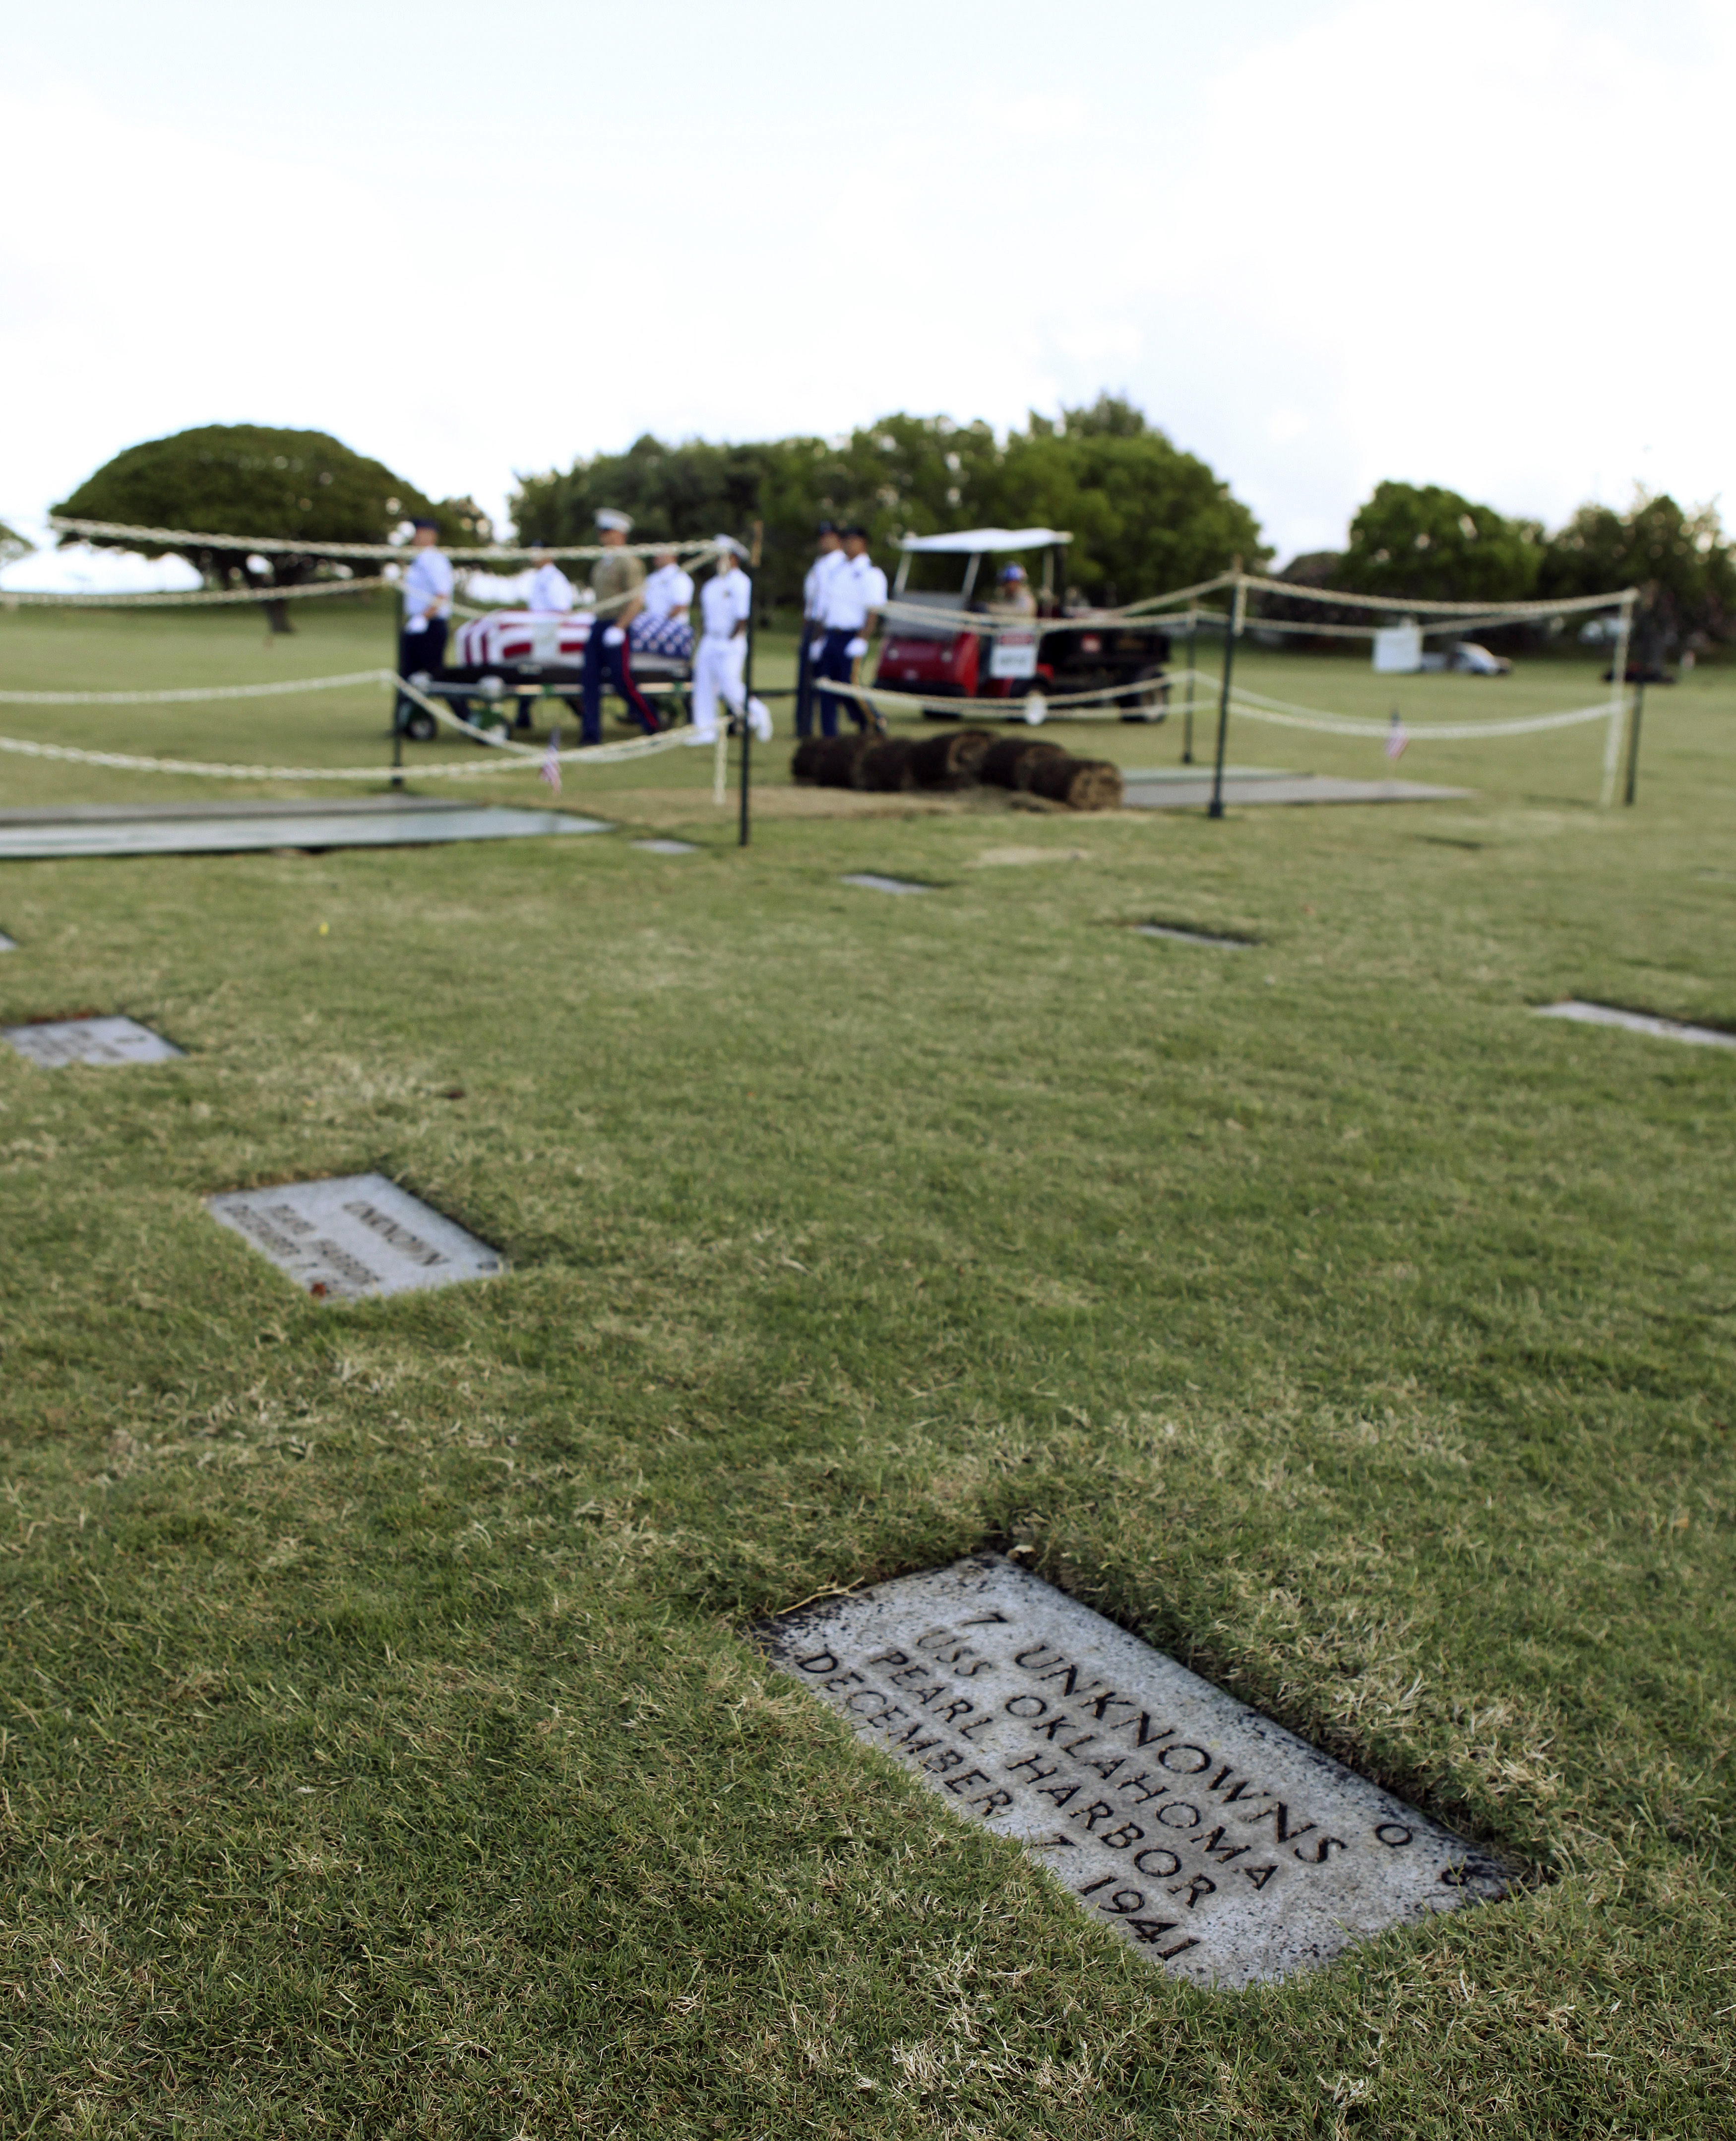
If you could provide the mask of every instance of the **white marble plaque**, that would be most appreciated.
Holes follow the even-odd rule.
[[[689,854],[697,851],[696,844],[672,838],[654,837],[633,841],[630,844],[636,850],[666,856],[678,856]]]
[[[926,883],[903,880],[880,874],[866,872],[845,874],[839,879],[842,883],[853,887],[873,889],[891,894],[925,893],[935,888]]]
[[[1174,1975],[1228,1987],[1277,1979],[1330,1961],[1360,1937],[1506,1892],[1509,1870],[1407,1805],[1001,1556],[986,1554],[797,1611],[758,1632],[777,1664],[837,1711],[860,1737],[897,1757],[957,1811],[1020,1842],[1099,1920]]]
[[[1581,1001],[1571,1000],[1539,1008],[1537,1015],[1616,1027],[1690,1044],[1736,1050],[1736,1035],[1722,1031]]]
[[[182,1058],[185,1051],[128,1016],[105,1016],[49,1021],[0,1029],[0,1035],[20,1053],[40,1066],[53,1068],[75,1064],[108,1066],[156,1062]]]
[[[488,1245],[380,1174],[368,1174],[219,1194],[204,1200],[215,1219],[239,1233],[317,1298],[337,1301],[435,1287],[501,1272],[503,1261]]]

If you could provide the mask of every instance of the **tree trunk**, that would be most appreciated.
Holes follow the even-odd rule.
[[[288,604],[285,600],[267,598],[262,603],[270,632],[275,635],[293,634],[295,628],[290,618]]]

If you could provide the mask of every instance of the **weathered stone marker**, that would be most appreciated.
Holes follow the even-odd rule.
[[[868,888],[894,895],[926,893],[936,888],[926,883],[904,880],[878,873],[862,872],[844,874],[839,880],[843,883],[860,888]]]
[[[1211,934],[1189,929],[1180,926],[1153,923],[1134,925],[1136,933],[1193,945],[1219,948],[1252,948],[1253,939]]]
[[[1569,1000],[1538,1008],[1537,1015],[1624,1029],[1690,1044],[1736,1051],[1736,1033],[1576,1000]]]
[[[636,850],[666,856],[686,855],[697,851],[696,844],[673,838],[657,837],[635,840],[630,844]]]
[[[379,1174],[369,1174],[219,1194],[204,1200],[214,1218],[234,1230],[317,1298],[337,1301],[430,1288],[499,1272],[503,1267],[498,1253],[461,1227]]]
[[[3,930],[0,930],[0,952],[13,951],[18,948],[17,942]]]
[[[103,1016],[51,1021],[0,1029],[0,1035],[19,1053],[42,1067],[61,1067],[76,1063],[107,1066],[155,1062],[182,1058],[185,1051],[128,1016]]]
[[[1023,1844],[1096,1917],[1174,1975],[1229,1987],[1281,1978],[1330,1961],[1360,1937],[1506,1892],[1511,1872],[1405,1804],[1001,1556],[987,1553],[800,1610],[760,1630],[775,1663],[842,1715],[858,1736],[895,1755],[957,1809]]]

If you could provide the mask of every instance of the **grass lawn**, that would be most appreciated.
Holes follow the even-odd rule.
[[[131,1011],[190,1051],[164,1067],[45,1072],[0,1051],[0,2132],[8,2135],[829,2136],[1706,2135],[1730,2132],[1736,1912],[1729,1900],[1736,1193],[1729,1054],[1529,1016],[1563,993],[1736,1025],[1736,687],[1716,671],[1649,697],[1639,808],[1599,814],[1600,731],[1412,750],[1399,771],[1479,790],[1438,805],[1198,814],[763,819],[743,854],[698,752],[568,778],[563,803],[692,830],[694,856],[646,855],[620,835],[429,849],[0,865],[0,1022],[81,1008]],[[1016,1848],[967,1826],[762,1662],[742,1628],[809,1595],[1016,1541],[1041,1573],[1530,1872],[1512,1900],[1394,1933],[1312,1976],[1231,1996],[1172,1983],[1089,1919]],[[348,1307],[307,1300],[200,1208],[214,1189],[380,1168],[505,1252],[504,1279]],[[256,618],[0,617],[0,686],[96,689],[342,671],[385,658],[385,615],[358,603],[268,649]],[[0,733],[186,755],[366,764],[386,726],[381,692],[171,713],[0,707]],[[1404,679],[1407,721],[1572,706],[1597,696],[1590,664],[1536,663],[1508,680]],[[1360,664],[1247,653],[1237,675],[1279,697],[1384,715],[1394,692]],[[0,805],[212,790],[3,757]],[[1383,776],[1379,746],[1242,726],[1233,759]],[[1174,763],[1175,726],[1082,731],[1127,765]],[[1216,952],[1134,934],[1147,918],[1257,934],[1256,949]],[[863,869],[932,880],[932,897],[893,900],[836,882]],[[460,792],[545,800],[522,775]]]

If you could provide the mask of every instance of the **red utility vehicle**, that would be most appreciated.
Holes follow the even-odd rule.
[[[1011,530],[991,528],[902,539],[903,559],[891,596],[894,604],[932,613],[932,622],[900,616],[887,623],[874,682],[883,687],[938,699],[1007,699],[1020,705],[1032,692],[1061,695],[1136,686],[1104,711],[1124,720],[1153,721],[1165,718],[1169,637],[1158,623],[1129,622],[1077,608],[1070,613],[1056,590],[1063,586],[1066,533],[1039,528]],[[997,613],[989,598],[996,560],[1037,550],[1044,554],[1035,616]],[[915,559],[932,555],[963,559],[963,585],[955,593],[911,588]],[[992,630],[961,628],[950,619],[961,613],[996,618]],[[946,708],[929,707],[926,718],[949,718]]]

